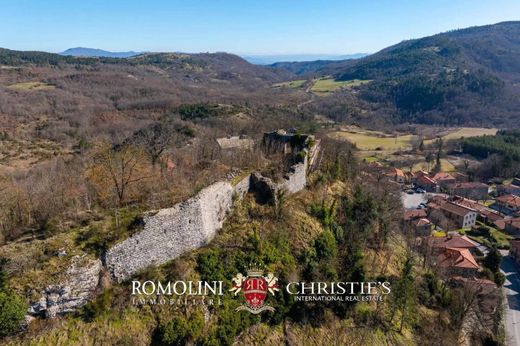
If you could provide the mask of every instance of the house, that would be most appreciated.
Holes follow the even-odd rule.
[[[473,256],[467,248],[459,248],[447,247],[435,258],[435,265],[440,274],[446,277],[459,276],[469,278],[477,276],[480,267]]]
[[[409,229],[413,231],[415,235],[420,236],[428,236],[431,234],[431,230],[433,225],[427,218],[427,214],[425,209],[417,209],[413,210],[408,210],[404,212],[403,219],[403,227]]]
[[[449,187],[450,192],[454,195],[476,200],[486,200],[488,197],[488,192],[489,188],[487,184],[482,183],[478,182],[464,182],[462,183],[455,183]]]
[[[495,203],[490,207],[504,214],[508,215],[517,214],[520,210],[520,196],[512,195],[506,195],[495,198]]]
[[[464,174],[459,172],[455,172],[451,174],[455,179],[456,183],[461,183],[468,182],[469,180],[469,178],[467,174]]]
[[[453,202],[476,210],[478,214],[478,220],[488,223],[492,223],[503,218],[500,214],[484,205],[477,202],[473,200],[458,196],[455,196],[452,200]]]
[[[420,175],[416,180],[415,184],[419,187],[423,189],[428,192],[438,192],[439,188],[436,182],[426,175]]]
[[[404,213],[403,217],[403,221],[408,222],[418,219],[425,218],[427,217],[427,214],[425,210],[423,209],[416,209],[412,210],[406,210]]]
[[[436,182],[439,186],[439,187],[443,189],[448,188],[449,185],[454,184],[456,183],[456,179],[449,173],[443,172],[439,172],[432,175],[430,177],[431,179]]]
[[[426,241],[426,246],[423,250],[425,253],[425,260],[428,265],[436,268],[443,276],[454,276],[471,277],[475,276],[480,268],[474,257],[474,254],[477,248],[477,244],[464,235],[453,232],[444,237],[429,236]]]
[[[440,210],[444,213],[446,217],[452,220],[458,227],[463,228],[468,228],[473,227],[476,223],[477,217],[477,213],[474,209],[452,202],[446,202],[440,206]]]
[[[504,219],[504,230],[508,233],[515,236],[520,236],[520,218],[511,218],[509,219]]]
[[[437,255],[445,248],[461,248],[470,250],[470,252],[474,252],[477,247],[477,244],[464,235],[461,235],[455,232],[450,232],[449,234],[443,237],[431,236],[429,237],[427,242],[430,249],[430,251],[433,255]]]
[[[513,258],[516,263],[516,264],[520,266],[520,239],[515,239],[517,240],[511,240],[510,245],[509,255]]]
[[[427,218],[422,218],[411,221],[411,225],[412,227],[416,236],[429,236],[431,233],[433,225]]]
[[[396,168],[392,168],[386,175],[390,177],[395,181],[401,184],[403,184],[406,182],[406,178],[404,172],[400,169]]]
[[[511,195],[520,196],[520,186],[512,184],[507,184],[509,185],[497,185],[497,191],[498,195],[502,196],[503,195]]]
[[[412,182],[416,183],[418,178],[419,179],[422,176],[427,176],[430,174],[427,172],[422,170],[416,171],[418,172],[413,173]]]

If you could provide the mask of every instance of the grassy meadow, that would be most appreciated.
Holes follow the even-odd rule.
[[[347,81],[338,81],[331,77],[323,77],[316,80],[310,90],[314,93],[319,94],[324,94],[328,93],[333,92],[341,88],[345,88],[356,87],[361,85],[366,84],[371,82],[371,80],[360,80],[356,79]]]

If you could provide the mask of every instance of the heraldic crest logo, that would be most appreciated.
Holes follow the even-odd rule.
[[[242,291],[246,300],[246,304],[239,306],[236,311],[246,310],[253,314],[257,314],[263,311],[275,311],[274,307],[264,304],[266,298],[269,293],[274,296],[275,292],[280,290],[277,283],[278,279],[272,273],[268,273],[265,277],[262,269],[251,267],[247,272],[247,276],[244,277],[242,273],[239,273],[232,279],[233,285],[229,291],[234,292],[235,296]]]

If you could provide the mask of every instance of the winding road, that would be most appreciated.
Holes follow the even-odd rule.
[[[500,250],[503,257],[500,268],[502,272],[506,275],[506,279],[503,288],[505,298],[504,302],[505,322],[506,333],[507,341],[506,340],[508,346],[520,346],[520,279],[519,268],[508,254],[507,250]]]

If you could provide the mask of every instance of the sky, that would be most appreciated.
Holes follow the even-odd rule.
[[[314,1],[300,0],[186,0],[182,1],[172,0],[60,0],[0,0],[0,47],[18,50],[38,50],[52,52],[61,52],[68,48],[81,46],[116,51],[156,51],[208,52],[223,51],[243,55],[268,54],[338,54],[371,53],[406,39],[417,38],[449,30],[510,20],[520,20],[520,0],[514,0],[331,0]]]

